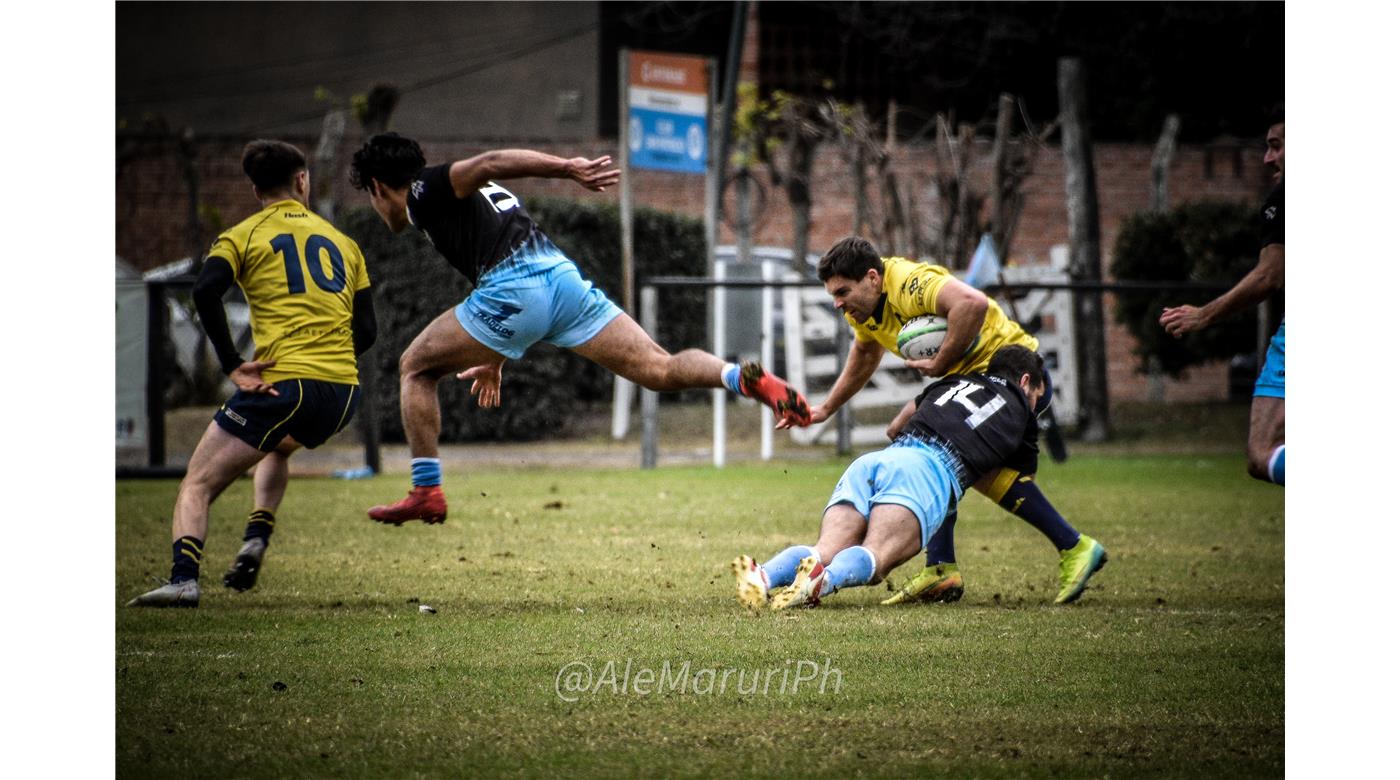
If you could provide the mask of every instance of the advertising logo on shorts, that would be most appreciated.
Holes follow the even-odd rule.
[[[704,174],[708,157],[708,132],[707,111],[709,87],[704,58],[647,52],[629,52],[629,109],[628,134],[629,165],[640,168]]]

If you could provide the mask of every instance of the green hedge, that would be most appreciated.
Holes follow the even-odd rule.
[[[1185,204],[1164,213],[1139,213],[1125,220],[1114,247],[1111,269],[1115,278],[1126,281],[1186,281],[1233,285],[1253,268],[1259,255],[1256,209],[1244,203],[1199,202]],[[1156,356],[1164,373],[1177,377],[1189,367],[1254,351],[1256,338],[1253,313],[1237,315],[1222,323],[1179,339],[1169,336],[1158,322],[1163,308],[1184,304],[1201,305],[1215,298],[1217,293],[1161,292],[1118,296],[1115,316],[1136,338],[1135,352],[1140,360],[1139,371],[1145,371],[1151,357]]]
[[[431,320],[461,302],[472,286],[439,256],[422,234],[412,228],[395,237],[370,208],[358,208],[343,215],[340,227],[361,245],[370,268],[380,338],[363,360],[376,374],[373,401],[385,441],[404,441],[399,413],[398,360],[411,341]],[[557,435],[592,403],[611,398],[611,374],[586,359],[547,344],[536,344],[520,360],[508,361],[503,371],[502,406],[494,410],[479,409],[469,391],[470,383],[447,378],[438,386],[443,418],[440,441],[530,440]],[[526,200],[526,207],[547,235],[580,267],[582,273],[616,301],[621,301],[619,208],[615,205],[543,198]],[[705,275],[704,225],[697,219],[639,208],[634,216],[637,275]],[[672,351],[708,343],[703,291],[662,291],[659,343]]]

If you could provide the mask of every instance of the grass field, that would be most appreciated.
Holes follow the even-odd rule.
[[[1067,518],[1106,544],[1112,559],[1077,606],[1055,608],[1054,551],[1039,534],[976,495],[963,502],[957,544],[970,590],[958,605],[879,607],[886,586],[844,591],[816,610],[749,616],[737,607],[726,562],[742,551],[763,559],[783,546],[814,540],[819,513],[846,461],[636,470],[495,469],[446,476],[453,511],[446,526],[381,527],[364,518],[364,507],[401,494],[402,476],[359,482],[293,480],[259,587],[239,596],[217,585],[238,544],[252,486],[243,479],[214,505],[200,610],[128,611],[119,604],[169,573],[169,515],[176,482],[117,482],[116,637],[117,769],[120,776],[547,776],[791,776],[819,771],[823,776],[1275,776],[1283,772],[1284,695],[1283,492],[1248,479],[1239,457],[1079,455],[1063,466],[1044,465],[1041,482]],[[839,681],[751,693],[706,684],[701,671],[795,669],[839,669]],[[602,689],[560,700],[555,679],[572,662],[587,664]],[[684,691],[643,685],[644,669],[676,675],[686,662],[693,675]],[[896,583],[916,569],[917,560],[894,574]]]

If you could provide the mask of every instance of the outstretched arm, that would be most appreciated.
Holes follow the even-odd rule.
[[[452,164],[449,172],[454,192],[458,198],[464,198],[487,184],[490,180],[532,177],[543,178],[570,178],[586,189],[600,192],[620,181],[620,171],[613,167],[610,155],[592,159],[580,157],[566,159],[535,151],[519,149],[490,151]]]
[[[884,348],[876,341],[862,341],[857,339],[853,341],[844,367],[825,399],[821,404],[812,408],[810,424],[816,424],[824,421],[832,415],[870,380],[883,358]],[[785,419],[778,423],[777,428],[784,429],[792,427],[792,423]]]
[[[1207,327],[1230,315],[1260,303],[1284,285],[1284,246],[1280,244],[1269,244],[1261,250],[1258,264],[1231,290],[1202,307],[1185,305],[1164,309],[1159,322],[1170,335],[1179,338],[1187,333]]]

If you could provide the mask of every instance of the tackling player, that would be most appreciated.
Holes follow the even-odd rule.
[[[801,425],[809,420],[804,397],[754,363],[730,364],[696,348],[670,355],[578,271],[577,267],[535,224],[518,198],[495,180],[528,177],[571,179],[586,189],[602,192],[621,178],[608,157],[566,159],[528,150],[498,150],[455,162],[428,167],[421,149],[415,141],[391,133],[374,136],[353,156],[351,184],[368,192],[373,207],[391,231],[400,232],[410,225],[426,233],[437,251],[476,287],[461,304],[439,315],[412,342],[400,359],[401,415],[412,458],[412,487],[406,499],[368,510],[371,519],[397,525],[412,519],[438,524],[447,518],[437,441],[441,426],[436,384],[450,373],[471,380],[480,406],[498,406],[501,368],[506,359],[519,358],[531,344],[542,341],[567,348],[648,389],[660,391],[721,387],[768,404],[779,418]]]
[[[1265,301],[1271,294],[1284,289],[1285,271],[1284,236],[1284,119],[1281,107],[1275,112],[1266,135],[1265,165],[1271,169],[1275,185],[1261,210],[1261,245],[1257,266],[1228,292],[1202,307],[1185,305],[1164,309],[1159,321],[1169,334],[1177,338],[1212,325],[1224,318]],[[1256,479],[1284,485],[1285,467],[1285,329],[1282,321],[1269,344],[1265,363],[1257,380],[1251,408],[1247,447],[1248,473]]]
[[[1010,345],[995,352],[984,374],[948,375],[930,385],[917,397],[915,408],[889,448],[859,457],[840,478],[825,509],[816,545],[788,547],[760,567],[750,556],[740,556],[731,563],[740,602],[747,607],[781,609],[819,603],[820,599],[846,587],[875,584],[927,545],[968,487],[1008,462],[1029,463],[1032,473],[1037,452],[1034,407],[1047,390],[1040,356],[1022,345]],[[1091,576],[1107,561],[1107,554],[1097,546],[1067,601],[1078,599]]]
[[[132,599],[128,607],[197,607],[200,598],[199,579],[210,504],[228,485],[254,465],[254,505],[240,550],[223,584],[240,592],[254,586],[275,524],[275,514],[287,486],[289,456],[300,447],[316,448],[350,421],[359,403],[357,357],[374,343],[377,330],[365,261],[357,244],[306,207],[310,190],[305,156],[295,147],[279,141],[257,140],[245,146],[242,163],[263,209],[216,238],[193,290],[200,321],[236,391],[215,414],[194,451],[178,493],[172,522],[173,558],[170,583]],[[222,305],[222,295],[236,282],[247,296],[255,346],[254,358],[246,362],[233,344]]]
[[[881,258],[870,242],[858,237],[848,237],[836,243],[819,262],[818,276],[856,334],[845,365],[824,401],[812,408],[811,419],[814,423],[828,419],[871,379],[887,350],[897,354],[896,337],[906,321],[928,313],[947,318],[947,338],[935,357],[905,362],[926,376],[935,377],[984,371],[999,348],[1015,344],[1036,351],[1039,342],[1006,316],[998,304],[979,291],[955,278],[946,268],[896,257]],[[1044,534],[1059,552],[1059,590],[1054,603],[1074,601],[1092,563],[1103,556],[1103,545],[1074,529],[1055,509],[1033,481],[1037,469],[1033,458],[1026,468],[1007,467],[992,471],[977,481],[976,489]],[[964,583],[955,557],[954,536],[956,511],[947,517],[929,541],[925,569],[904,585],[886,604],[914,601],[956,601],[963,595]],[[1045,389],[1034,408],[1037,415],[1047,409],[1054,391],[1048,373],[1044,374]],[[892,439],[915,409],[911,400],[889,426]],[[1038,434],[1033,418],[1028,436]]]

